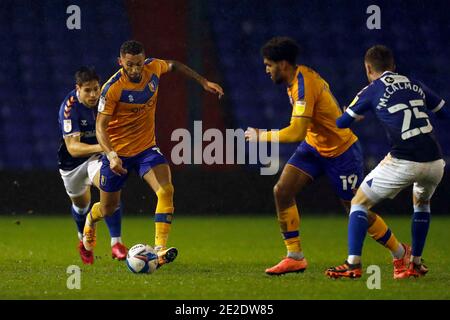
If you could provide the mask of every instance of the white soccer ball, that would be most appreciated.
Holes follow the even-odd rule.
[[[129,249],[126,260],[126,263],[129,270],[134,273],[153,273],[157,269],[158,263],[158,257],[157,253],[154,248],[148,245],[142,244],[137,244]]]

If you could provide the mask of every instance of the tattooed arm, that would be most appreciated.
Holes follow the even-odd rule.
[[[184,64],[177,61],[169,60],[165,62],[167,62],[169,66],[169,71],[177,71],[185,75],[186,77],[194,79],[196,81],[207,91],[218,95],[219,99],[224,95],[223,89],[218,84],[209,81],[190,68]]]

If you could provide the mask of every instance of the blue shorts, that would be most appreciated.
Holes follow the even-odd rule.
[[[364,176],[364,165],[362,151],[359,141],[355,142],[347,151],[337,157],[331,158],[321,156],[315,148],[303,141],[298,147],[295,152],[288,161],[289,164],[299,169],[315,179],[323,174],[327,175],[334,188],[336,193],[342,200],[349,201],[353,198],[355,192],[363,180]]]
[[[110,168],[110,163],[106,156],[102,156],[102,166],[100,170],[100,189],[106,192],[115,192],[122,189],[128,177],[129,173],[133,170],[137,172],[141,178],[154,167],[161,164],[167,163],[167,161],[160,151],[158,147],[154,146],[149,148],[138,154],[132,157],[124,157],[120,156],[124,168],[128,170],[127,174],[120,176],[114,173]]]

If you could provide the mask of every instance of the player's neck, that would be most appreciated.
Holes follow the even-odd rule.
[[[287,72],[287,81],[286,81],[288,86],[291,86],[295,80],[297,73],[297,66],[292,66],[291,68],[290,66]]]
[[[388,73],[392,73],[395,71],[389,70],[384,70],[386,71],[374,73],[372,80],[372,82],[382,77],[384,74]]]

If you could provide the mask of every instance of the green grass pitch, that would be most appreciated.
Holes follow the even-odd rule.
[[[330,281],[323,273],[326,267],[343,262],[346,256],[346,231],[347,221],[345,216],[320,216],[304,215],[301,232],[304,251],[310,266],[303,274],[290,274],[279,277],[271,277],[264,274],[264,269],[278,262],[285,252],[275,217],[265,216],[185,217],[179,212],[174,221],[169,243],[179,248],[179,256],[175,262],[160,269],[151,275],[136,275],[129,272],[124,263],[110,259],[109,236],[104,222],[99,225],[98,243],[95,253],[97,258],[93,266],[83,266],[77,252],[75,226],[69,214],[61,217],[17,216],[4,216],[0,218],[0,299],[222,299],[229,300],[252,299],[264,300],[315,299],[450,299],[450,293],[450,217],[433,217],[424,256],[430,271],[425,278],[396,281],[392,280],[392,266],[389,252],[370,238],[366,238],[364,250],[364,266],[377,265],[381,267],[381,289],[368,290],[366,283],[368,274],[357,280],[342,279]],[[123,217],[123,239],[129,247],[137,243],[153,243],[154,227],[151,214],[147,217]],[[410,220],[406,217],[385,217],[386,221],[399,239],[410,241]],[[77,265],[81,267],[81,289],[67,289],[66,282],[69,276],[66,272],[68,265]]]

